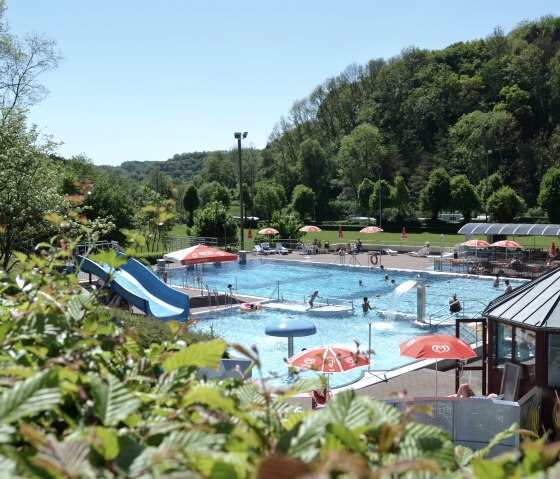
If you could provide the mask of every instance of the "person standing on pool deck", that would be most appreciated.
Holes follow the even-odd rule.
[[[310,307],[313,308],[314,302],[314,301],[318,296],[319,298],[318,293],[319,295],[318,291],[314,291],[314,292],[311,296],[309,302]]]
[[[362,306],[364,315],[368,314],[369,310],[371,310],[373,309],[369,303],[368,298],[366,297],[364,297]]]

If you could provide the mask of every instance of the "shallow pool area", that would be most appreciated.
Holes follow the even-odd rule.
[[[231,284],[233,294],[243,294],[275,300],[285,295],[296,302],[297,307],[292,309],[273,309],[265,303],[260,311],[245,313],[236,308],[226,311],[212,311],[196,317],[199,321],[198,328],[207,330],[211,328],[226,341],[241,344],[248,348],[256,346],[261,357],[264,376],[284,375],[288,372],[284,361],[288,356],[288,339],[268,336],[264,332],[268,322],[300,317],[313,322],[317,329],[317,335],[294,338],[294,353],[304,348],[325,345],[344,345],[354,350],[359,346],[360,352],[367,353],[370,322],[372,347],[376,354],[372,356],[371,369],[376,371],[393,369],[410,363],[411,359],[399,356],[398,344],[414,336],[431,333],[454,334],[454,325],[432,327],[415,323],[418,298],[416,288],[402,292],[396,287],[408,281],[421,282],[426,288],[426,317],[435,321],[449,317],[448,301],[455,292],[467,316],[474,317],[493,299],[502,294],[503,289],[492,287],[492,278],[462,276],[449,274],[409,271],[326,264],[312,264],[293,261],[255,260],[243,265],[232,263],[219,266],[207,265],[186,271],[182,280],[179,274],[173,278],[174,282],[202,281],[207,288],[226,291]],[[333,299],[354,301],[354,314],[317,315],[308,308],[307,301],[314,290],[320,291],[314,307]],[[358,380],[365,368],[335,375],[329,379],[333,388]],[[361,303],[365,295],[374,309],[366,315],[362,314]],[[511,280],[513,287],[519,286],[523,281]]]

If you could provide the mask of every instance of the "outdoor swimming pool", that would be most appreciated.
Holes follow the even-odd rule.
[[[288,357],[287,339],[264,335],[265,326],[272,321],[291,317],[308,319],[316,325],[318,334],[294,339],[294,351],[327,344],[343,344],[355,350],[356,340],[360,345],[360,352],[368,349],[368,322],[372,322],[372,347],[376,353],[372,358],[372,370],[388,370],[408,364],[412,360],[399,356],[398,345],[413,336],[433,332],[434,328],[415,324],[408,315],[415,318],[417,303],[416,288],[404,293],[396,303],[396,287],[389,282],[393,278],[398,286],[408,280],[421,281],[426,285],[426,317],[442,318],[448,316],[448,302],[455,291],[463,304],[464,311],[470,316],[475,316],[491,300],[502,294],[504,287],[492,288],[492,279],[425,272],[418,278],[418,272],[397,270],[268,260],[253,260],[244,265],[232,262],[219,266],[207,265],[186,272],[187,279],[201,281],[209,288],[225,292],[229,284],[233,285],[234,294],[240,294],[277,298],[279,286],[281,294],[290,293],[308,299],[313,290],[318,290],[321,297],[316,302],[325,301],[325,297],[354,300],[355,314],[319,317],[309,312],[274,311],[264,306],[260,312],[242,313],[237,307],[228,312],[212,312],[201,318],[197,327],[206,330],[211,328],[227,341],[240,343],[246,347],[257,346],[263,363],[264,374],[268,377],[270,372],[286,374],[284,359]],[[331,383],[334,387],[356,381],[363,371],[359,370],[332,376]],[[368,297],[374,310],[364,317],[360,305],[364,296]],[[439,327],[437,332],[454,335],[454,327]],[[393,309],[398,313],[394,319],[383,313]],[[173,280],[177,285],[182,279],[178,273]],[[520,286],[521,281],[511,280],[513,287]],[[389,274],[389,281],[383,278]]]

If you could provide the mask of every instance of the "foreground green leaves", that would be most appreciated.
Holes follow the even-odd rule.
[[[142,348],[134,328],[123,328],[105,317],[101,308],[91,308],[97,302],[95,293],[85,294],[77,287],[75,277],[56,273],[56,247],[45,256],[28,258],[29,263],[17,277],[4,274],[0,281],[0,472],[11,477],[116,477],[139,478],[182,477],[242,478],[263,477],[293,478],[306,474],[318,477],[371,478],[398,477],[509,477],[533,474],[554,467],[560,448],[526,440],[523,451],[488,460],[488,455],[501,436],[515,434],[515,425],[480,452],[454,446],[445,432],[433,426],[417,423],[395,408],[348,391],[336,394],[327,408],[317,411],[296,411],[295,404],[286,402],[294,395],[303,394],[301,401],[308,401],[306,393],[320,384],[317,379],[301,380],[288,387],[275,388],[249,380],[208,381],[198,378],[198,368],[216,368],[228,345],[220,339],[189,344],[169,340]],[[258,351],[232,345],[237,354],[248,354],[258,363]]]

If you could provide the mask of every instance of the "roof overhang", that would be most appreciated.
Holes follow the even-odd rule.
[[[556,224],[506,224],[484,223],[468,223],[461,227],[458,233],[467,235],[469,237],[473,235],[504,235],[527,236],[555,236],[560,237],[560,225]]]

